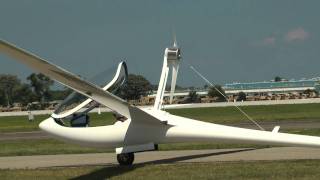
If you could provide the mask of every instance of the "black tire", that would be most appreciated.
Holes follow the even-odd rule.
[[[134,158],[134,153],[122,153],[124,154],[119,154],[117,155],[117,159],[118,163],[122,166],[128,166],[133,164]]]

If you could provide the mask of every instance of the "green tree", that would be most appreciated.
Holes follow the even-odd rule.
[[[223,96],[226,96],[225,92],[220,85],[215,85],[214,87],[210,87],[209,92],[208,90],[208,95],[211,97],[216,97],[217,99],[217,101],[223,102],[221,101],[226,101],[225,97]]]
[[[246,94],[245,93],[241,91],[241,92],[238,93],[237,101],[246,101]]]
[[[16,102],[20,103],[24,106],[28,105],[29,103],[34,101],[35,99],[36,98],[34,93],[33,93],[31,88],[29,84],[22,84],[14,93],[14,102]]]
[[[123,98],[129,100],[135,100],[140,99],[141,96],[144,96],[148,94],[152,89],[150,82],[141,75],[129,74],[127,84],[122,87],[119,95]]]
[[[67,96],[73,92],[71,89],[65,88],[67,89],[59,90],[50,90],[50,101],[57,100],[64,100]]]
[[[188,101],[191,103],[196,103],[200,102],[199,96],[198,95],[196,91],[190,91],[188,95]]]
[[[14,98],[17,90],[21,87],[21,83],[17,76],[13,75],[6,74],[2,74],[1,76],[0,74],[0,101],[1,105],[10,107],[14,102]]]
[[[31,75],[27,77],[27,80],[29,80],[34,93],[35,93],[36,97],[36,98],[39,102],[43,103],[49,100],[50,98],[50,86],[55,82],[48,77],[40,73],[37,74],[33,73]]]

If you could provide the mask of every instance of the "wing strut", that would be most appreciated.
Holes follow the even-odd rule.
[[[207,79],[198,71],[192,66],[189,67],[200,77],[207,83],[216,90],[227,100],[227,97],[218,89]],[[239,107],[237,105],[233,104],[232,104],[236,109],[240,111],[243,115],[257,126],[260,130],[265,131],[265,129],[261,126],[252,118],[245,112]]]

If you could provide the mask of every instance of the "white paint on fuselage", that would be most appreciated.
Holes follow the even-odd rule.
[[[123,142],[124,138],[129,122],[118,122],[113,125],[93,127],[68,127],[62,126],[56,123],[54,119],[50,117],[39,124],[40,129],[46,132],[56,138],[70,143],[77,144],[85,146],[94,147],[111,147],[120,146]]]
[[[235,143],[242,143],[261,144],[295,146],[301,146],[320,147],[320,137],[308,136],[283,133],[274,133],[267,131],[254,130],[227,126],[204,122],[178,116],[172,115],[164,111],[156,111],[153,109],[145,109],[143,110],[162,120],[167,120],[169,125],[148,125],[141,123],[134,122],[129,119],[124,122],[118,122],[113,125],[106,126],[74,128],[66,127],[59,125],[50,117],[39,125],[41,129],[59,139],[69,142],[91,147],[113,148],[140,144],[153,143],[157,144],[168,143],[191,142],[212,142]]]

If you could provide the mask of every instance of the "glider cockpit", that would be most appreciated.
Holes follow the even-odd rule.
[[[93,109],[101,105],[97,102],[75,91],[73,91],[70,95],[65,98],[57,107],[51,116],[53,117],[58,124],[65,126],[69,120],[71,127],[84,127],[89,125],[89,117],[90,117],[88,113],[92,111]],[[100,85],[102,89],[111,93],[117,96],[121,89],[127,81],[128,76],[127,67],[125,62],[120,62],[116,70],[116,72],[112,79],[108,81],[108,79],[107,75],[104,71],[100,73],[93,77],[90,81]],[[115,117],[120,117],[119,113],[115,113]]]

